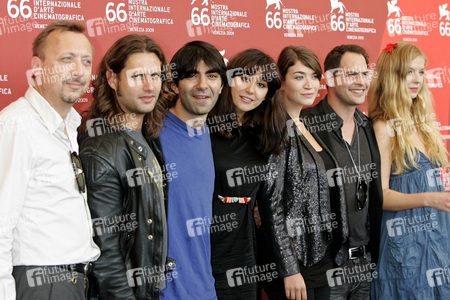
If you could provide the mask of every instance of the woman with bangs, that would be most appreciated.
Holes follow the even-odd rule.
[[[213,199],[213,219],[211,225],[211,261],[218,299],[257,299],[257,276],[264,276],[274,271],[265,266],[256,266],[256,230],[254,212],[261,186],[268,174],[267,155],[280,152],[284,134],[285,119],[281,101],[273,96],[281,85],[276,63],[270,56],[256,49],[249,49],[235,55],[229,62],[227,68],[228,84],[224,84],[223,90],[215,107],[211,112],[207,120],[210,131],[215,168],[215,189]]]
[[[438,129],[435,125],[435,115],[432,104],[431,94],[426,85],[425,67],[428,59],[416,46],[405,42],[400,42],[393,44],[389,44],[379,56],[375,71],[376,76],[373,80],[369,92],[369,104],[368,109],[370,118],[374,120],[374,127],[381,155],[381,173],[383,192],[383,223],[387,226],[382,226],[379,263],[377,267],[378,277],[372,282],[371,297],[375,299],[450,299],[450,286],[446,284],[439,284],[440,280],[447,281],[450,264],[450,193],[445,194],[439,168],[448,167],[448,155]]]
[[[270,233],[273,253],[266,256],[274,256],[281,280],[270,283],[264,283],[264,289],[271,300],[288,299],[330,299],[330,289],[326,276],[327,270],[334,269],[334,263],[342,266],[344,244],[348,237],[348,229],[343,185],[328,186],[327,171],[339,168],[336,159],[314,131],[308,131],[308,123],[299,116],[303,107],[312,105],[318,94],[322,69],[316,55],[306,47],[298,46],[290,46],[283,49],[278,60],[278,65],[282,79],[282,85],[280,92],[287,118],[288,145],[286,143],[281,156],[271,155],[269,163],[278,165],[273,172],[279,175],[273,180],[267,182],[259,206],[264,231]]]

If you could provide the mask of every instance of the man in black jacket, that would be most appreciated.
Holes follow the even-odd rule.
[[[362,47],[355,45],[342,45],[334,48],[327,56],[324,63],[325,79],[327,86],[328,95],[315,106],[302,110],[302,120],[309,130],[317,133],[336,158],[340,168],[327,170],[327,178],[330,186],[343,185],[347,204],[349,230],[348,249],[348,258],[343,265],[327,271],[327,277],[331,290],[331,299],[369,299],[370,284],[372,273],[378,260],[382,206],[382,194],[380,172],[380,156],[376,139],[371,121],[356,107],[364,103],[370,83],[370,73],[368,69],[368,55]]]
[[[165,287],[166,280],[171,280],[175,273],[166,273],[166,269],[173,269],[175,263],[167,257],[167,235],[165,197],[171,169],[167,170],[158,137],[164,114],[162,100],[167,89],[168,67],[165,57],[161,49],[153,40],[143,35],[128,35],[118,40],[107,52],[99,65],[98,76],[93,94],[94,100],[80,127],[80,151],[87,182],[89,206],[92,214],[94,230],[94,240],[101,249],[101,256],[93,266],[92,277],[93,295],[101,299],[159,299],[160,290]]]

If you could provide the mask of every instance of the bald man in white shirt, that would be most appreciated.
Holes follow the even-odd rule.
[[[93,49],[84,33],[84,26],[75,22],[58,21],[50,24],[35,39],[33,45],[32,70],[27,71],[30,86],[25,95],[0,112],[0,232],[0,299],[85,299],[87,287],[86,275],[90,272],[91,262],[100,256],[99,248],[93,243],[91,217],[87,205],[84,177],[78,155],[77,130],[82,118],[72,107],[87,90],[91,78]]]

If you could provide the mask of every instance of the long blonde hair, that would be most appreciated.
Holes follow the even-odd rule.
[[[448,165],[448,153],[444,146],[440,133],[436,126],[435,114],[432,103],[432,96],[427,87],[425,75],[421,88],[416,98],[412,99],[409,92],[407,81],[407,76],[411,61],[418,57],[422,57],[427,64],[427,57],[414,45],[404,42],[398,42],[396,47],[392,47],[392,52],[384,51],[380,54],[376,65],[375,74],[370,87],[368,97],[369,101],[368,108],[369,117],[374,121],[379,120],[387,122],[392,142],[391,151],[394,174],[401,174],[405,169],[418,168],[418,150],[411,141],[411,136],[415,129],[422,140],[431,160],[434,165],[443,167]]]

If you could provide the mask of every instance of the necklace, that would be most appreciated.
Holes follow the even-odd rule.
[[[356,132],[358,147],[358,168],[357,168],[354,160],[348,145],[348,142],[344,140],[344,142],[350,157],[355,169],[357,174],[358,174],[358,181],[362,180],[361,179],[360,172],[360,147],[359,134],[358,125],[356,124],[356,120],[354,119],[355,124]]]
[[[361,210],[365,207],[367,202],[368,202],[368,185],[365,179],[361,177],[360,170],[360,146],[359,133],[358,126],[356,122],[356,119],[354,118],[355,125],[357,138],[358,148],[358,169],[357,167],[350,150],[347,141],[344,140],[347,150],[354,166],[355,170],[358,175],[358,179],[356,188],[356,192],[355,196],[357,201],[358,209]]]

